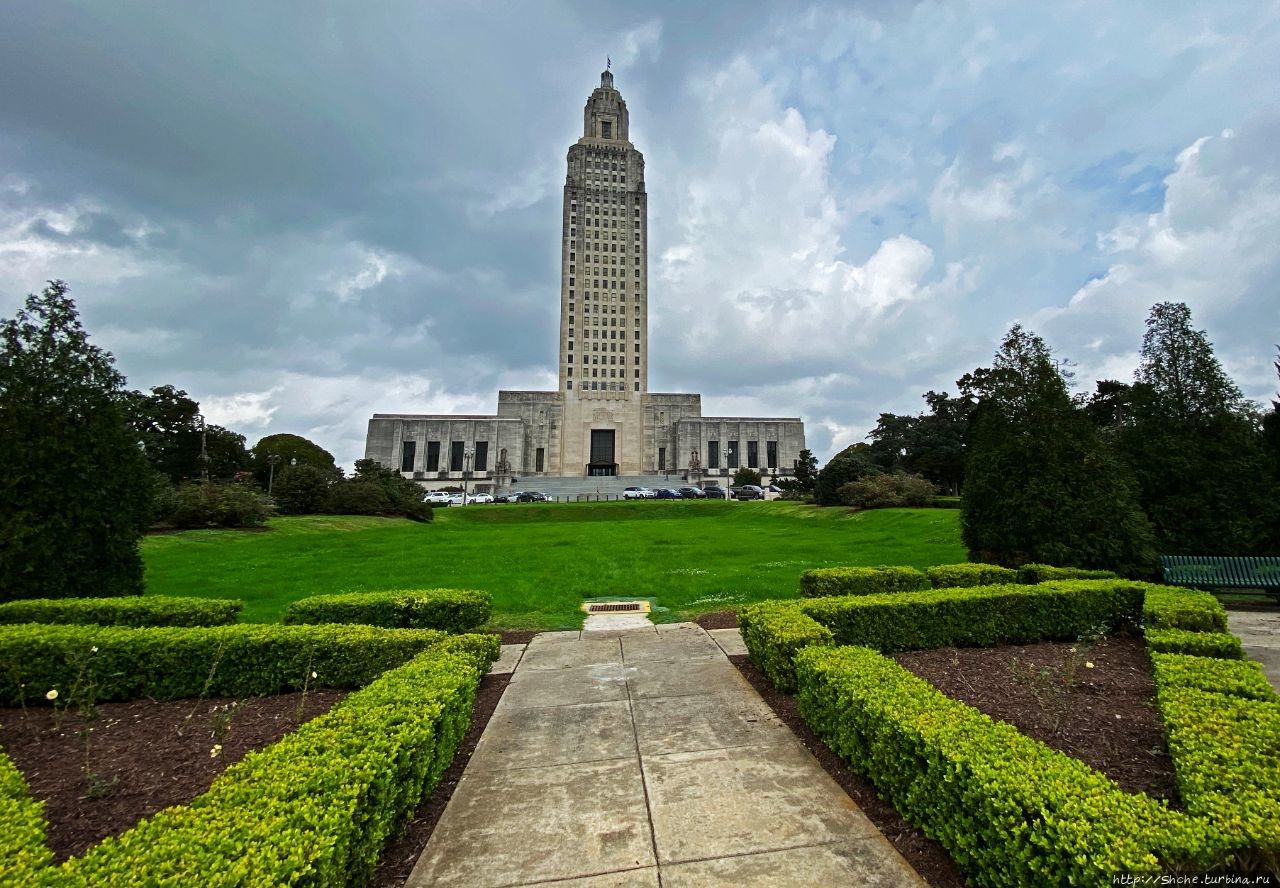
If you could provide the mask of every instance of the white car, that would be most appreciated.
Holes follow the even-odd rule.
[[[485,493],[475,493],[468,496],[469,503],[476,504],[490,504],[495,502],[494,498],[491,494]]]
[[[637,499],[654,498],[657,494],[650,489],[645,487],[633,487],[625,488],[623,494],[624,499]]]
[[[444,491],[432,491],[424,496],[423,501],[430,504],[441,505],[449,505],[452,494]]]

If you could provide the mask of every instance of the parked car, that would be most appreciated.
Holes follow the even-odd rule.
[[[706,493],[702,490],[696,487],[682,487],[678,489],[678,491],[682,498],[688,498],[693,499],[706,497]]]
[[[735,489],[735,495],[738,500],[764,500],[764,491],[762,487],[755,485],[744,485]]]
[[[495,498],[491,494],[485,493],[476,493],[469,495],[468,499],[470,503],[479,504],[490,504],[495,502]]]
[[[522,491],[517,496],[517,502],[525,503],[534,502],[545,502],[550,501],[550,497],[542,493],[535,491]]]
[[[669,488],[660,488],[655,491],[656,497],[658,499],[682,499],[681,495],[677,490]]]
[[[624,489],[623,496],[624,499],[641,499],[654,498],[655,492],[645,487],[629,486]]]
[[[706,498],[724,499],[728,498],[727,493],[724,488],[716,486],[710,486],[703,489],[703,493]]]
[[[430,504],[441,505],[448,505],[452,494],[445,491],[433,491],[428,493],[424,496],[423,501]]]

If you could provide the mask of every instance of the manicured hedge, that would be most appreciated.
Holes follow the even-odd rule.
[[[1070,567],[1057,567],[1043,564],[1029,563],[1021,566],[1018,570],[1019,582],[1026,584],[1033,584],[1051,581],[1072,580],[1092,580],[1115,579],[1119,576],[1113,572],[1105,570],[1093,570]]]
[[[454,589],[428,589],[395,591],[350,593],[309,597],[293,602],[285,612],[283,622],[287,624],[354,623],[392,628],[438,629],[453,632],[466,632],[488,621],[491,611],[490,597],[485,592]]]
[[[794,658],[799,651],[809,646],[831,646],[834,642],[831,631],[802,612],[791,603],[784,604],[772,602],[744,607],[737,613],[740,632],[755,664],[781,691],[790,692],[795,689]]]
[[[40,623],[61,624],[95,624],[107,626],[151,627],[190,627],[235,624],[245,602],[237,600],[155,596],[128,596],[111,598],[30,599],[0,603],[0,624]]]
[[[1222,851],[1207,824],[1178,814],[1144,795],[1130,795],[1086,765],[948,697],[888,659],[869,649],[810,647],[797,656],[800,713],[817,734],[857,772],[867,776],[902,815],[945,846],[962,872],[975,884],[996,886],[1061,885],[1109,885],[1116,873],[1158,876],[1170,868],[1205,867]]]
[[[1168,629],[1180,629],[1201,632],[1228,632],[1226,611],[1221,602],[1208,591],[1153,585],[1147,587],[1143,607],[1143,623],[1147,628]]]
[[[1280,697],[1269,683],[1259,664],[1249,660],[1230,660],[1181,654],[1150,653],[1157,688],[1169,689],[1186,688],[1264,701],[1279,701]]]
[[[1145,633],[1146,644],[1150,651],[1162,653],[1178,653],[1198,656],[1240,660],[1244,658],[1240,639],[1230,633],[1208,632],[1198,632],[1179,629],[1147,629]]]
[[[0,750],[0,885],[21,885],[31,873],[50,864],[54,856],[46,841],[46,823],[43,812],[43,803],[32,797],[21,773],[9,758]]]
[[[1106,632],[1133,623],[1141,608],[1144,583],[1115,580],[1111,581],[1067,581],[1030,586],[1008,585],[923,591],[908,595],[897,594],[835,597],[763,603],[743,608],[738,614],[743,637],[754,662],[781,690],[795,687],[791,662],[797,649],[824,636],[817,629],[793,615],[806,616],[829,631],[836,645],[863,645],[882,651],[928,649],[950,646],[983,646],[1051,640],[1073,640],[1100,630]]]
[[[439,631],[332,625],[317,626],[239,625],[203,628],[134,628],[24,624],[0,629],[0,706],[43,703],[47,690],[58,689],[62,702],[90,697],[97,702],[127,700],[147,696],[158,699],[210,696],[240,697],[278,693],[304,687],[353,688],[363,686],[388,669],[398,666],[447,636]]]
[[[157,885],[333,886],[366,884],[387,841],[397,836],[421,801],[438,783],[467,727],[481,674],[499,652],[496,636],[452,636],[387,674],[263,751],[253,753],[218,777],[208,791],[188,805],[168,808],[116,838],[108,838],[83,856],[52,869],[34,870],[24,884],[55,886]]]
[[[841,567],[810,570],[803,573],[800,582],[801,595],[808,598],[835,596],[909,592],[926,588],[928,584],[925,576],[914,568],[902,566],[883,566],[879,567]]]
[[[982,586],[1004,584],[1013,584],[1018,582],[1018,571],[992,564],[974,563],[960,563],[962,564],[941,565],[928,568],[925,573],[933,587],[937,589]]]

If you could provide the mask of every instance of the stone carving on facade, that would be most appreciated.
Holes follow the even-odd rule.
[[[689,466],[690,469],[695,471],[700,470],[700,457],[697,449],[691,450]]]
[[[495,467],[495,472],[500,475],[506,475],[511,473],[511,467],[508,459],[507,448],[501,448],[498,457]]]

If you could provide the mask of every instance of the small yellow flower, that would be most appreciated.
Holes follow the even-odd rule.
[[[1086,668],[1091,669],[1095,668],[1095,664],[1093,662],[1087,661],[1084,664]]]
[[[55,689],[50,689],[46,694],[46,699],[52,701],[57,699],[59,692]]]
[[[317,672],[313,671],[312,671],[310,675],[311,679],[315,679],[318,677]]]
[[[211,758],[215,758],[219,756],[222,750],[222,744],[216,744],[210,749],[210,754]]]

